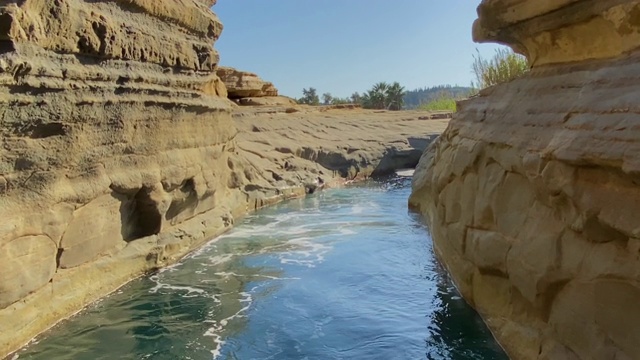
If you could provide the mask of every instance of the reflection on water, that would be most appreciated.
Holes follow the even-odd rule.
[[[51,330],[19,354],[20,359],[364,359],[507,359],[477,315],[462,300],[434,258],[426,229],[417,217],[406,212],[406,200],[409,194],[408,179],[394,179],[388,182],[328,191],[263,210],[244,219],[230,232],[171,267],[127,285],[114,294]]]

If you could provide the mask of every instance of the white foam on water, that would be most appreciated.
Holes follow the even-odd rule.
[[[216,248],[217,246],[217,241],[226,235],[222,235],[212,239],[208,242],[185,257],[185,259],[189,259],[196,258],[203,254],[204,253]]]
[[[366,212],[369,212],[380,209],[380,205],[373,202],[366,202],[368,203],[361,202],[351,207],[351,214],[356,214],[354,215],[362,214]]]
[[[267,220],[266,223],[256,224],[242,224],[242,227],[236,228],[231,231],[230,232],[219,237],[219,239],[230,237],[243,237],[247,235],[251,235],[260,233],[264,233],[270,230],[281,227],[283,223],[301,218],[303,216],[298,213],[285,213],[274,216],[260,216],[260,218]]]
[[[173,272],[178,271],[178,267],[182,266],[183,264],[183,262],[177,262],[177,263],[167,266],[158,270],[157,273],[157,274],[161,274],[165,272]]]
[[[292,239],[287,241],[287,244],[293,247],[292,250],[279,254],[280,262],[283,264],[295,264],[310,267],[314,267],[318,264],[324,262],[324,257],[332,248],[331,246],[313,241],[313,238],[304,237]]]
[[[365,206],[361,204],[357,204],[359,205],[354,205],[351,209],[351,213],[354,214],[360,214],[364,212],[365,210]]]
[[[163,283],[158,282],[154,287],[149,290],[150,293],[157,293],[160,289],[165,289],[177,291],[185,291],[188,292],[181,297],[187,298],[196,297],[202,295],[207,295],[205,290],[189,286],[179,286]]]
[[[207,265],[219,265],[227,262],[233,259],[237,254],[219,254],[221,255],[215,255],[207,257],[208,263]]]
[[[225,343],[221,334],[230,321],[237,318],[246,316],[243,313],[247,311],[251,306],[253,302],[253,299],[251,294],[247,292],[240,292],[239,295],[243,297],[238,301],[241,303],[247,303],[247,305],[243,307],[234,314],[219,321],[213,320],[205,320],[204,323],[212,324],[203,335],[205,337],[212,337],[215,344],[215,349],[211,350],[212,357],[214,360],[218,358],[221,354],[222,347]]]
[[[223,326],[219,325],[216,321],[207,321],[206,319],[205,323],[210,323],[215,324],[209,328],[203,335],[205,337],[212,337],[215,345],[215,348],[210,351],[212,355],[212,359],[217,359],[221,355],[221,351],[222,347],[225,343],[222,338],[222,337],[219,333],[223,330]]]
[[[261,274],[239,274],[231,272],[218,272],[213,274],[224,278],[235,277],[241,277],[262,278],[274,280],[299,280],[302,278],[292,277],[282,278],[280,277]],[[216,280],[211,280],[206,279],[200,281],[204,283],[216,282]]]
[[[150,278],[156,285],[148,291],[155,293],[164,290],[175,291],[186,297],[209,297],[217,304],[223,306],[222,296],[236,294],[241,305],[239,310],[226,318],[218,320],[204,320],[209,325],[203,336],[212,339],[214,347],[210,352],[213,359],[221,358],[224,345],[225,329],[234,319],[246,317],[253,303],[252,293],[259,285],[246,292],[223,294],[210,294],[203,290],[209,288],[204,284],[219,282],[232,277],[240,277],[270,280],[301,280],[295,277],[281,277],[264,274],[242,274],[227,270],[210,273],[205,269],[225,264],[240,257],[262,254],[271,254],[283,264],[294,264],[311,268],[324,261],[326,254],[334,248],[322,240],[324,235],[339,234],[346,236],[356,234],[353,228],[358,226],[358,222],[340,221],[340,218],[310,212],[306,213],[295,212],[271,216],[258,215],[254,224],[246,223],[212,240],[188,256],[189,259],[198,259],[202,267],[193,272],[201,276],[200,282],[203,288],[173,285],[161,282],[161,273],[176,271],[181,262],[161,270]],[[220,253],[219,241],[224,239],[242,242],[250,239],[257,242],[262,238],[267,245],[251,251],[239,251],[231,253]],[[355,213],[367,212],[374,204],[355,205],[352,210]],[[324,337],[321,324],[317,324],[314,336]],[[209,318],[213,318],[215,314],[210,314]]]
[[[341,227],[337,229],[341,235],[353,235],[357,234],[357,232],[353,230],[346,227]]]
[[[223,294],[217,295],[213,294],[215,295],[210,295],[210,297],[215,303],[220,304],[222,303],[222,299],[221,301],[220,296]]]
[[[183,286],[173,285],[166,283],[160,282],[160,273],[148,277],[148,278],[156,284],[153,288],[149,289],[149,293],[154,293],[154,294],[163,289],[177,291],[186,291],[186,294],[180,296],[185,298],[189,298],[201,296],[209,296],[205,290],[199,288],[188,286]]]
[[[207,243],[186,257],[188,259],[197,258],[217,247],[219,241],[228,238],[244,238],[251,237],[256,235],[261,236],[275,232],[282,233],[281,223],[300,218],[300,214],[296,213],[286,213],[274,216],[253,216],[269,220],[264,224],[242,224],[243,227],[235,228],[228,232],[212,239]],[[289,232],[293,234],[303,232],[305,232],[294,225],[293,227],[287,227]],[[250,215],[247,220],[251,220],[252,216]],[[237,255],[247,255],[245,254],[234,254]],[[234,256],[229,254],[226,256]]]

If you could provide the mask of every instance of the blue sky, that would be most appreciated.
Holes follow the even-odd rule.
[[[475,8],[481,0],[219,0],[213,8],[225,26],[222,36],[215,46],[221,54],[221,64],[257,73],[264,79],[273,82],[283,95],[300,97],[302,88],[315,87],[319,93],[329,92],[336,96],[348,96],[355,91],[362,92],[378,81],[399,82],[408,89],[446,84],[468,86],[472,80],[471,65],[476,48],[485,56],[491,56],[497,46],[490,44],[475,44],[471,39],[471,26],[476,17]]]

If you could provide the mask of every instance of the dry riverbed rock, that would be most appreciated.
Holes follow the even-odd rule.
[[[294,106],[298,103],[293,99],[283,96],[269,96],[267,97],[251,97],[235,99],[234,101],[239,105],[244,106]]]
[[[640,1],[588,1],[584,0],[546,1],[484,0],[473,31],[476,40],[506,43],[527,56],[533,69],[523,78],[482,91],[479,96],[460,103],[459,111],[434,146],[424,153],[415,174],[410,205],[424,213],[431,227],[436,253],[446,266],[465,299],[477,308],[512,359],[640,359],[640,233],[640,108],[637,100],[640,90],[640,21]]]

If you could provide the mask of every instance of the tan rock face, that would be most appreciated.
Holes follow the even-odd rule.
[[[256,97],[273,97],[278,96],[278,91],[272,83],[263,81],[257,74],[238,70],[228,67],[219,67],[217,70],[217,75],[225,83],[229,98],[234,99]]]
[[[49,237],[42,235],[37,236],[26,236],[15,239],[5,244],[0,250],[0,259],[3,271],[0,274],[0,307],[5,307],[11,303],[12,299],[21,298],[43,286],[54,276],[56,269],[56,260],[57,246]]]
[[[323,150],[324,142],[295,143],[291,130],[278,137],[282,152],[271,147],[264,148],[278,130],[255,130],[276,116],[284,117],[279,126],[286,129],[284,120],[299,121],[287,112],[300,116],[306,109],[294,109],[290,99],[280,99],[285,108],[269,108],[261,112],[241,112],[227,97],[225,84],[215,73],[218,57],[212,46],[223,26],[209,9],[210,1],[188,0],[165,1],[147,0],[92,1],[84,0],[25,0],[0,6],[0,219],[0,332],[0,357],[26,342],[37,333],[144,272],[172,263],[194,248],[232,226],[236,218],[250,211],[291,197],[303,195],[346,177],[359,177],[390,170],[416,158],[421,151],[410,144],[407,135],[422,131],[423,121],[398,123],[406,119],[392,119],[386,127],[370,127],[368,148],[347,153],[347,149]],[[257,87],[263,99],[279,99],[273,85],[259,81]],[[318,133],[326,130],[326,114],[321,114],[314,126]],[[248,118],[260,119],[247,129],[243,128]],[[244,140],[241,131],[255,134]],[[359,130],[361,123],[343,129]],[[446,121],[441,121],[437,132],[442,130]]]
[[[41,330],[145,270],[161,265],[230,225],[232,221],[216,223],[214,219],[228,218],[238,204],[228,203],[227,197],[240,190],[230,190],[225,182],[233,173],[226,163],[235,156],[233,139],[237,132],[231,117],[232,104],[227,100],[222,83],[214,73],[219,58],[212,46],[223,26],[205,4],[195,0],[162,1],[142,0],[96,1],[72,0],[58,1],[28,0],[0,5],[0,199],[0,337],[0,355],[21,344]],[[184,233],[180,237],[172,235],[178,225],[197,229],[187,223],[200,215],[199,223],[219,224]],[[110,274],[97,277],[99,267],[110,270]]]
[[[640,310],[632,305],[640,302],[640,224],[636,218],[640,210],[640,109],[635,99],[640,95],[640,53],[632,50],[640,44],[633,15],[640,7],[639,1],[487,1],[482,2],[474,31],[477,39],[505,42],[528,55],[534,67],[526,77],[482,91],[479,97],[463,102],[447,130],[423,156],[414,178],[410,205],[424,213],[431,227],[436,251],[454,279],[464,297],[479,311],[513,359],[640,359]]]
[[[616,57],[637,48],[640,41],[640,4],[632,0],[601,0],[597,1],[577,0],[484,0],[478,8],[479,18],[474,25],[473,32],[474,40],[481,42],[497,42],[509,45],[529,58],[531,64],[535,66],[551,63],[558,63]]]

